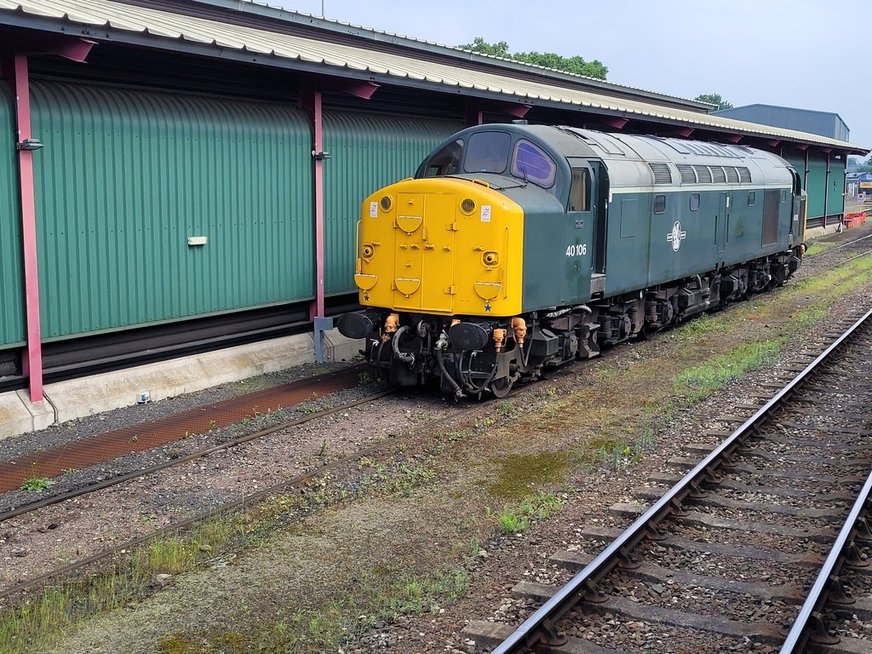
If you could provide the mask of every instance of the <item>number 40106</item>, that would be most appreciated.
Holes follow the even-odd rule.
[[[587,254],[587,244],[572,244],[567,247],[566,252],[566,257],[583,256]]]

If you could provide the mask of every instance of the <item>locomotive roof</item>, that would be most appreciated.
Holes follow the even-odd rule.
[[[512,131],[524,132],[548,145],[555,151],[567,157],[593,157],[603,160],[609,170],[612,187],[662,186],[667,187],[727,183],[735,179],[735,183],[759,186],[775,185],[782,186],[791,184],[790,166],[784,159],[772,153],[742,145],[714,143],[656,136],[607,133],[570,127],[535,125],[511,125]]]

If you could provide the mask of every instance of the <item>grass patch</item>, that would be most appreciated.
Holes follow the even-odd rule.
[[[521,532],[529,528],[533,520],[542,520],[548,518],[562,506],[563,501],[552,493],[539,492],[527,497],[519,503],[507,505],[496,517],[500,532],[504,534],[513,534]]]
[[[335,651],[345,643],[354,640],[377,623],[393,620],[402,615],[436,613],[441,605],[455,602],[466,593],[469,583],[469,576],[465,569],[445,569],[429,575],[415,576],[399,574],[395,571],[381,569],[358,582],[345,596],[312,609],[279,616],[276,621],[262,625],[245,634],[235,631],[220,633],[201,632],[172,634],[161,639],[158,646],[159,654],[247,654],[254,651],[263,654],[312,654],[325,651]]]
[[[716,313],[708,313],[697,316],[678,326],[674,331],[675,336],[682,340],[693,340],[707,335],[713,333],[724,331],[728,326],[732,318],[729,313],[720,312]]]
[[[146,595],[155,587],[157,576],[163,574],[176,575],[211,558],[213,551],[250,544],[246,537],[250,532],[250,521],[246,516],[236,514],[202,524],[186,537],[174,536],[155,541],[132,552],[124,552],[105,569],[96,574],[62,583],[27,598],[16,606],[5,609],[0,615],[0,654],[10,654],[38,649],[58,642],[63,634],[80,621],[92,615],[119,608]]]
[[[729,352],[704,363],[685,370],[676,377],[673,385],[675,394],[693,401],[698,401],[706,398],[716,391],[749,372],[771,363],[776,359],[787,341],[786,336],[739,345]]]
[[[790,290],[812,293],[817,293],[825,291],[832,291],[835,285],[847,284],[846,290],[850,290],[868,281],[872,272],[872,256],[867,255],[853,260],[845,265],[818,276],[806,278],[790,286]],[[831,293],[831,297],[835,298],[844,293]]]
[[[830,248],[835,244],[827,242],[813,242],[808,248],[804,256],[813,256],[822,253]]]
[[[45,490],[51,487],[54,483],[51,479],[42,477],[32,477],[25,480],[20,487],[20,490],[38,492]]]

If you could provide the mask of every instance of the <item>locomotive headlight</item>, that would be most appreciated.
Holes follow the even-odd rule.
[[[380,206],[382,211],[387,212],[391,210],[393,201],[389,195],[384,195],[380,200]]]
[[[476,203],[474,199],[467,197],[462,200],[460,207],[461,211],[465,214],[468,215],[472,214],[476,207]]]
[[[488,267],[493,267],[499,265],[499,256],[497,252],[491,251],[487,251],[482,254],[482,264]]]

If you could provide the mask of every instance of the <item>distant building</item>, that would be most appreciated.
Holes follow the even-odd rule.
[[[817,134],[849,142],[849,128],[839,115],[835,113],[761,104],[750,105],[717,111],[712,113],[735,119]]]

